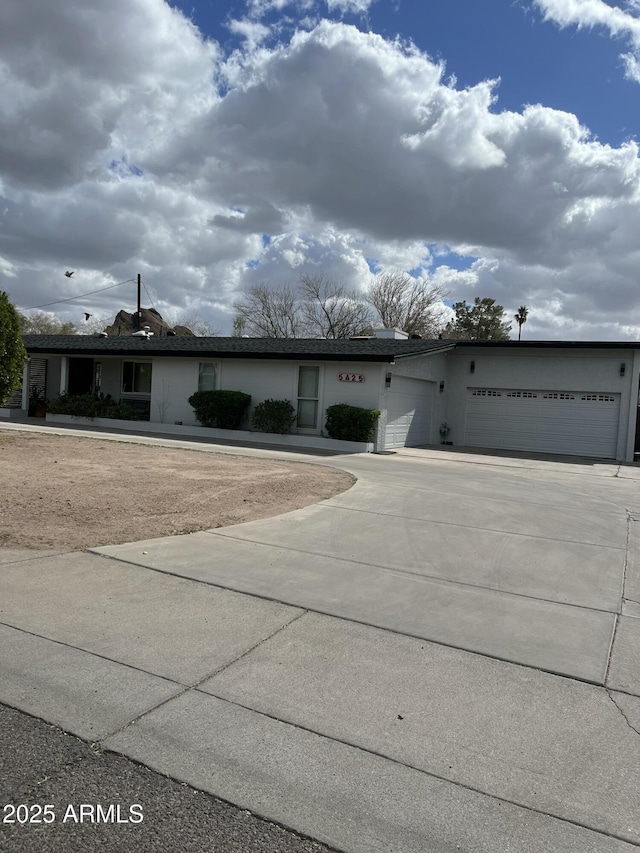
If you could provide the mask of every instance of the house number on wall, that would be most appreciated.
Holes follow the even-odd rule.
[[[338,376],[339,381],[350,382],[364,382],[364,374],[346,373],[339,373]]]

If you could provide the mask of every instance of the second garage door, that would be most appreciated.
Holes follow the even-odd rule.
[[[430,420],[434,383],[426,381],[401,377],[393,375],[387,398],[387,422],[384,447],[388,448],[426,444],[430,443]]]
[[[563,391],[543,391],[519,389],[471,388],[467,391],[465,434],[465,445],[610,458],[615,458],[619,423],[620,395],[596,392],[590,393]]]

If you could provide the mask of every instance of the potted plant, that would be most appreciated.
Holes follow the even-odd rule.
[[[48,404],[48,400],[43,396],[37,386],[32,386],[29,399],[28,416],[45,418]]]

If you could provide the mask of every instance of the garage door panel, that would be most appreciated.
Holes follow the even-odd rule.
[[[619,422],[620,394],[557,392],[499,389],[468,389],[465,440],[465,445],[615,458]]]
[[[425,444],[430,441],[430,418],[434,383],[426,381],[411,379],[393,375],[390,389],[387,395],[387,423],[385,435],[385,447],[389,448]]]

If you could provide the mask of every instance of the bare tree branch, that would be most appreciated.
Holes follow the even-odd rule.
[[[244,296],[232,304],[237,315],[234,319],[234,329],[242,328],[244,333],[257,337],[284,338],[302,337],[304,333],[303,323],[300,314],[295,292],[288,285],[276,290],[264,283],[250,287]]]
[[[174,327],[181,327],[192,332],[194,336],[203,337],[214,337],[219,335],[219,332],[212,328],[210,324],[199,315],[196,311],[187,309],[177,312],[172,312],[167,319],[170,326]]]
[[[78,328],[75,323],[68,321],[62,321],[53,314],[41,311],[36,311],[29,314],[18,314],[22,334],[74,335],[78,333]]]
[[[404,271],[391,271],[377,276],[368,290],[368,300],[377,312],[384,328],[398,328],[410,334],[418,334],[426,338],[435,338],[442,329],[441,302],[446,293],[445,289],[441,286],[431,284],[428,280],[415,279]]]
[[[349,289],[344,285],[333,281],[322,275],[302,276],[299,284],[303,297],[300,308],[306,332],[312,337],[335,339],[360,335],[372,328],[373,317],[369,307],[356,292]]]

